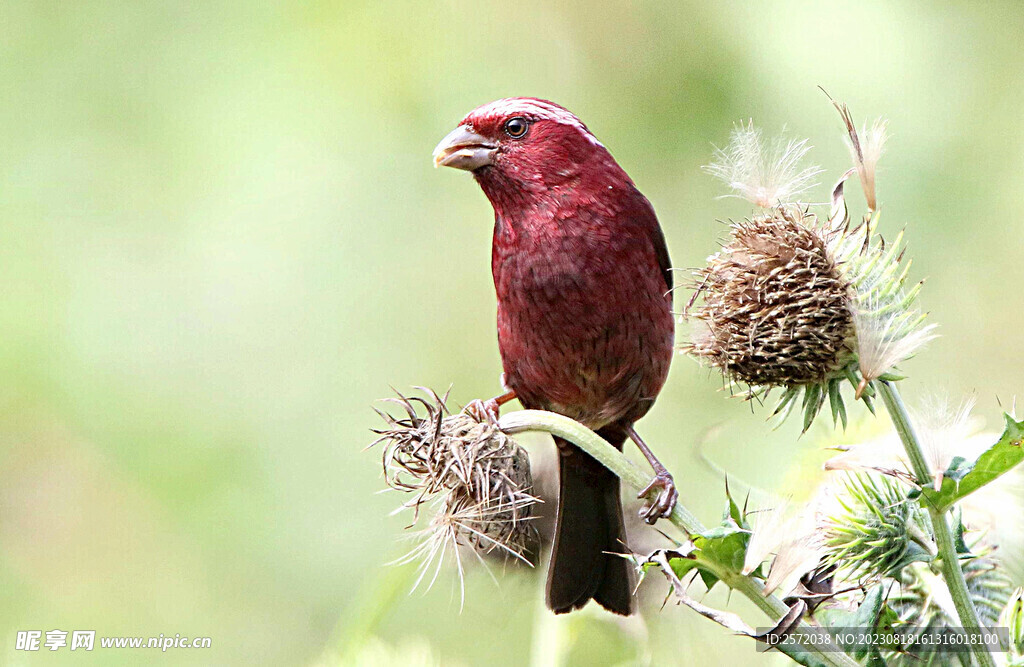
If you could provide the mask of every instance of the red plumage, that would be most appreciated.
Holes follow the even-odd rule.
[[[672,279],[667,248],[653,208],[600,142],[568,111],[552,103],[531,98],[516,98],[490,103],[470,113],[434,154],[438,163],[470,169],[496,211],[491,263],[498,303],[498,339],[507,385],[527,408],[547,409],[572,417],[600,433],[620,449],[633,423],[649,411],[665,380],[673,352],[674,318],[671,312]],[[590,457],[565,441],[559,441],[561,482],[556,534],[548,580],[548,605],[558,613],[581,607],[592,598],[613,612],[628,614],[632,608],[630,563],[606,552],[625,552],[618,480]]]

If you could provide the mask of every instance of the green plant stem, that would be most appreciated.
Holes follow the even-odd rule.
[[[512,434],[528,431],[542,431],[562,438],[575,444],[592,456],[608,469],[616,474],[620,479],[640,491],[647,486],[651,478],[650,474],[646,474],[591,429],[565,416],[543,411],[531,410],[524,410],[508,413],[500,418],[499,425],[504,432]],[[700,521],[681,504],[677,503],[670,518],[673,523],[690,535],[699,533],[705,530]],[[650,493],[656,494],[656,490]]]
[[[930,514],[941,563],[941,570],[963,628],[985,628],[971,600],[949,525],[943,512],[930,505],[927,508]],[[918,483],[923,487],[931,483],[932,475],[905,406],[897,389],[891,382],[881,381],[880,386],[883,400],[906,451]],[[983,667],[995,667],[995,661],[984,645],[972,645],[972,651],[979,665]]]
[[[506,433],[542,432],[557,436],[571,442],[592,456],[624,482],[639,491],[646,487],[650,479],[650,473],[646,474],[595,432],[570,418],[554,413],[535,410],[525,410],[504,414],[499,421],[499,426]],[[789,610],[788,606],[775,595],[766,596],[761,582],[750,576],[746,576],[728,569],[712,561],[706,561],[698,557],[702,566],[713,573],[730,588],[739,592],[749,599],[774,622],[784,617]],[[678,501],[668,520],[689,536],[704,532],[705,528],[697,518]],[[815,657],[828,667],[853,667],[858,664],[844,653],[819,651],[816,645],[808,643],[805,648],[815,651]],[[797,657],[792,646],[777,647],[796,661]],[[807,625],[802,621],[792,632],[807,632]],[[651,491],[652,497],[658,491]]]

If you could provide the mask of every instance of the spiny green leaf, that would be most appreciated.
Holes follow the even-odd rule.
[[[749,531],[750,527],[743,512],[739,507],[731,495],[728,485],[728,481],[726,481],[727,506],[723,515],[723,521],[730,519],[743,529]]]
[[[735,526],[730,530],[719,527],[695,538],[694,543],[702,557],[727,567],[735,571],[741,571],[747,544],[749,540],[749,533]]]
[[[962,556],[971,554],[969,546],[966,543],[964,536],[965,529],[962,519],[962,514],[959,512],[954,512],[955,515],[954,519],[953,534],[955,547],[957,554]]]
[[[700,560],[711,561],[733,572],[738,572],[742,570],[750,535],[749,530],[742,528],[730,517],[721,524],[694,538],[695,552],[700,555]],[[700,575],[709,589],[718,581],[718,577],[708,570],[701,568],[698,560],[697,565]]]
[[[1024,421],[1018,422],[1009,415],[1004,415],[1006,423],[1004,432],[998,441],[979,456],[973,464],[955,459],[945,474],[941,488],[937,492],[931,488],[921,490],[927,502],[944,511],[966,496],[996,479],[1024,460]]]
[[[714,527],[694,537],[691,550],[666,550],[665,554],[669,563],[677,577],[681,579],[696,568],[706,587],[710,589],[720,580],[716,574],[702,564],[710,562],[736,573],[742,570],[750,537],[750,529],[741,526],[734,520],[733,513],[745,522],[738,507],[730,498],[725,517],[720,525]],[[643,565],[644,570],[655,565],[649,558]]]
[[[821,610],[814,615],[828,628],[875,628],[882,622],[891,623],[893,618],[887,613],[883,613],[885,609],[883,585],[879,584],[868,591],[864,599],[855,611],[845,611],[837,608]],[[864,644],[844,647],[845,651],[854,658],[874,667],[882,667],[887,664],[882,657],[878,647],[872,644]]]

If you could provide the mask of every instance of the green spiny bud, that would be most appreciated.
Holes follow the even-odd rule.
[[[895,576],[906,563],[926,557],[924,546],[928,517],[916,502],[907,498],[903,488],[886,475],[866,474],[849,474],[835,497],[837,511],[824,519],[826,554],[824,562],[839,569],[845,579],[873,579],[884,576]]]
[[[1018,587],[1012,593],[999,618],[998,625],[1002,627],[1007,627],[1009,631],[1009,651],[1011,660],[1024,662],[1024,587]]]
[[[915,563],[904,568],[895,579],[899,584],[892,587],[887,602],[908,628],[917,628],[920,633],[936,632],[949,627],[962,626],[943,579],[926,563]],[[972,546],[973,557],[961,562],[971,602],[978,612],[981,622],[989,628],[1004,625],[999,614],[1012,607],[1008,602],[1010,595],[1010,580],[993,557],[994,547],[979,543]],[[887,664],[897,667],[938,667],[949,664],[949,654],[940,652],[915,654],[912,645],[907,647],[910,654],[886,655]],[[1011,629],[1011,645],[1014,636]]]

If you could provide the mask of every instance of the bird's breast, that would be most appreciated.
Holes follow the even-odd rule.
[[[665,379],[672,352],[674,327],[670,299],[653,250],[645,238],[608,234],[578,225],[565,229],[535,229],[516,235],[514,243],[501,243],[497,235],[492,262],[498,305],[498,339],[508,385],[515,390],[526,406],[553,410],[573,417],[595,428],[630,415],[635,419],[647,411]]]

